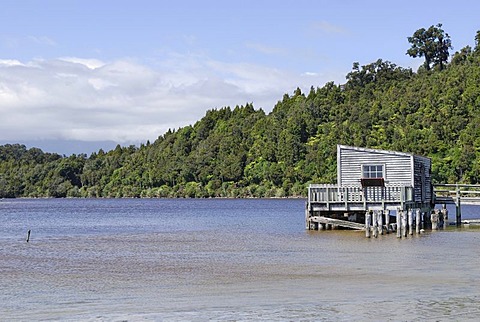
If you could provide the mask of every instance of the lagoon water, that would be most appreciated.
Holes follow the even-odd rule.
[[[11,321],[51,320],[74,321],[308,321],[417,321],[478,320],[480,313],[480,230],[455,228],[399,239],[393,234],[367,239],[362,232],[346,231],[309,232],[304,229],[304,200],[182,199],[18,199],[0,201],[0,320]],[[463,218],[480,218],[480,208],[463,206]],[[30,243],[25,241],[29,228],[31,232]]]

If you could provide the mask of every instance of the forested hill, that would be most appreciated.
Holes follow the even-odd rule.
[[[387,61],[380,60],[364,66],[355,63],[343,86],[330,83],[303,94],[298,88],[291,94],[285,94],[269,114],[254,108],[253,104],[209,111],[194,125],[167,132],[152,143],[147,142],[139,147],[119,147],[108,152],[100,151],[89,156],[83,155],[62,156],[19,145],[0,145],[0,197],[276,197],[305,195],[307,183],[336,183],[336,144],[342,144],[408,152],[431,157],[433,162],[433,175],[436,182],[454,182],[480,183],[480,49],[478,45],[473,49],[467,47],[456,53],[448,64],[430,68],[420,68],[417,72],[399,67]]]

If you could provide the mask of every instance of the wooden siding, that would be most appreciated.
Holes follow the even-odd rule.
[[[343,146],[338,146],[337,162],[338,176],[338,184],[345,186],[359,186],[362,175],[362,165],[384,165],[384,170],[385,186],[394,185],[413,186],[413,156],[403,153]]]
[[[361,186],[362,170],[362,165],[383,165],[384,169],[385,186],[410,186],[414,188],[414,201],[421,203],[432,201],[433,194],[431,176],[431,160],[425,157],[399,152],[354,147],[338,145],[337,148],[337,177],[338,185],[343,186]]]
[[[432,192],[431,169],[431,159],[419,156],[414,156],[414,196],[415,201],[420,202],[428,202],[432,201],[433,191]],[[424,177],[422,180],[422,175]]]

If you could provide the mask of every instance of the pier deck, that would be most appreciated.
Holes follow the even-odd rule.
[[[452,184],[438,184],[434,185],[434,204],[420,203],[414,201],[414,191],[412,187],[406,186],[365,187],[351,186],[341,186],[329,184],[311,184],[309,188],[306,209],[306,229],[322,229],[334,227],[369,231],[372,218],[379,218],[380,222],[376,223],[377,227],[389,222],[397,223],[406,227],[410,225],[417,226],[417,222],[423,226],[432,225],[432,220],[448,221],[448,212],[445,208],[441,210],[431,211],[435,204],[456,204],[456,215],[455,222],[457,226],[470,224],[475,225],[480,224],[480,220],[461,221],[461,204],[473,204],[480,205],[480,185]],[[389,210],[394,210],[401,214],[390,218]],[[420,213],[414,216],[414,212]]]

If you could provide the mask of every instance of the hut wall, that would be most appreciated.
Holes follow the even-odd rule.
[[[362,165],[383,165],[384,173],[385,185],[398,185],[411,186],[414,184],[413,179],[413,156],[408,154],[396,152],[368,149],[342,146],[338,146],[337,157],[338,184],[346,186],[361,186],[360,180],[362,177]]]

